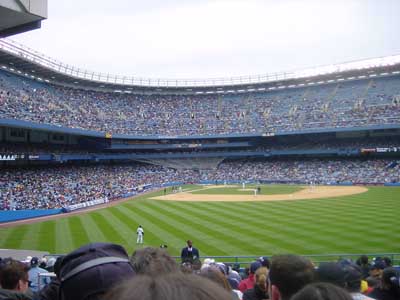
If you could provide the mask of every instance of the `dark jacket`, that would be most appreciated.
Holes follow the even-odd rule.
[[[254,288],[246,290],[243,294],[242,300],[258,300],[269,299],[269,296],[267,291],[264,291],[260,289],[258,285],[255,285]]]
[[[186,261],[192,262],[196,259],[199,259],[199,252],[197,248],[192,247],[192,252],[191,250],[190,252],[188,247],[184,247],[181,252],[181,256],[182,262],[188,262]]]
[[[29,293],[24,293],[16,291],[5,289],[1,289],[0,287],[0,300],[32,300],[32,295],[28,294]]]
[[[395,292],[393,292],[379,288],[375,288],[372,292],[368,294],[368,298],[369,297],[379,300],[399,300],[398,296],[395,295]]]
[[[38,297],[37,298],[41,300],[55,300],[59,299],[59,294],[60,282],[56,279],[57,280],[53,280],[39,291],[38,293]]]

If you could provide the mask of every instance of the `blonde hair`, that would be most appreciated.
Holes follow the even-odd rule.
[[[268,268],[264,267],[261,267],[257,269],[255,273],[255,284],[259,286],[261,289],[265,291],[267,288],[267,279],[269,271]]]

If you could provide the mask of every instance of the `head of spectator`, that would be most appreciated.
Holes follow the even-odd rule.
[[[114,286],[134,276],[135,273],[124,248],[119,245],[107,243],[91,243],[83,246],[66,255],[62,260],[60,270],[60,300],[92,300],[99,299]]]
[[[19,261],[10,258],[3,260],[0,269],[0,279],[1,293],[8,295],[9,298],[11,294],[19,295],[28,291],[29,285],[29,278],[28,273],[29,267],[25,264]],[[25,300],[25,297],[20,298]],[[14,299],[20,299],[19,297]],[[7,297],[3,299],[8,299]]]
[[[249,268],[248,271],[249,272],[248,277],[242,280],[239,285],[239,289],[243,294],[246,290],[254,288],[255,280],[255,273],[257,270],[257,269],[261,267],[261,263],[258,261],[256,261],[251,263]]]
[[[47,260],[46,269],[49,272],[53,272],[54,270],[54,265],[57,259],[56,257],[51,257]]]
[[[200,270],[202,266],[202,264],[200,260],[201,259],[196,258],[198,259],[194,259],[192,264],[192,268],[193,272],[198,273]]]
[[[306,285],[314,280],[314,267],[310,260],[300,256],[287,254],[289,255],[279,255],[272,257],[271,263],[271,267],[269,271],[269,294],[271,300],[288,300],[294,294]]]
[[[38,267],[39,265],[39,258],[37,257],[32,257],[30,262],[31,268]]]
[[[255,275],[255,284],[253,288],[245,291],[242,298],[243,300],[258,299],[269,299],[268,290],[268,285],[267,281],[268,275],[268,269],[265,267],[261,267],[256,270]]]
[[[388,257],[383,257],[383,259],[382,259],[385,264],[386,269],[387,267],[391,267],[392,265],[392,260]]]
[[[333,284],[340,287],[344,288],[346,284],[345,277],[345,272],[342,266],[339,264],[335,262],[325,262],[320,264],[316,270],[316,274],[315,280],[319,282],[325,282]]]
[[[62,255],[58,257],[57,258],[54,265],[54,270],[53,270],[56,275],[57,278],[60,279],[60,274],[62,262],[65,256],[66,255]]]
[[[145,247],[146,248],[137,249],[132,255],[130,259],[132,265],[136,273],[141,274],[148,274],[154,276],[166,273],[175,272],[179,270],[178,266],[176,262],[168,253],[165,249],[161,248]]]
[[[208,279],[194,274],[184,274],[179,272],[175,272],[155,277],[147,275],[139,275],[116,287],[107,294],[104,300],[188,300],[232,300],[232,296],[230,292]]]
[[[348,292],[341,288],[333,284],[325,282],[320,282],[314,283],[309,284],[304,287],[290,298],[292,300],[353,300],[352,296]]]
[[[383,260],[375,260],[371,266],[370,265],[369,276],[374,277],[380,279],[382,276],[384,268],[385,268],[385,264]]]
[[[202,277],[208,278],[210,280],[214,282],[223,288],[228,291],[231,291],[231,286],[230,286],[228,281],[224,274],[222,273],[218,267],[214,265],[209,266],[201,269],[199,275]]]
[[[345,277],[345,288],[348,292],[353,293],[360,293],[361,291],[362,272],[359,266],[358,266],[354,264],[352,265],[348,265],[344,267]]]
[[[359,257],[356,262],[357,264],[357,265],[361,266],[368,265],[369,261],[369,259],[367,255],[363,255]]]
[[[381,283],[382,289],[383,289],[387,291],[398,299],[400,299],[400,272],[396,269],[392,267],[389,267],[384,269],[382,276],[382,285]]]
[[[261,264],[262,266],[268,268],[269,270],[270,266],[270,261],[268,257],[264,256],[263,257],[259,257],[258,260]]]
[[[254,261],[256,262],[252,262],[250,265],[250,266],[249,270],[250,274],[255,274],[256,272],[262,265],[259,261]]]

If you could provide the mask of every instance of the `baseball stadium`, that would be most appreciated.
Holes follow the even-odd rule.
[[[396,266],[399,262],[400,160],[400,54],[296,71],[253,76],[188,80],[139,78],[98,73],[68,65],[5,37],[0,42],[0,241],[1,257],[19,251],[49,255],[66,254],[88,243],[103,242],[122,245],[129,253],[144,247],[166,247],[172,256],[179,257],[187,240],[192,240],[202,256],[232,262],[248,262],[258,257],[289,253],[305,256],[316,262],[330,261],[342,258],[356,259],[362,255],[373,257],[389,257]],[[144,231],[143,244],[137,244],[136,228],[140,225]],[[15,29],[2,30],[2,36],[15,34]]]

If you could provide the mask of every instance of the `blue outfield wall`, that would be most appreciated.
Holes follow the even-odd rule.
[[[27,210],[5,211],[0,211],[0,223],[6,222],[10,222],[19,220],[28,219],[44,216],[59,214],[62,212],[61,209],[50,209],[48,210]]]

